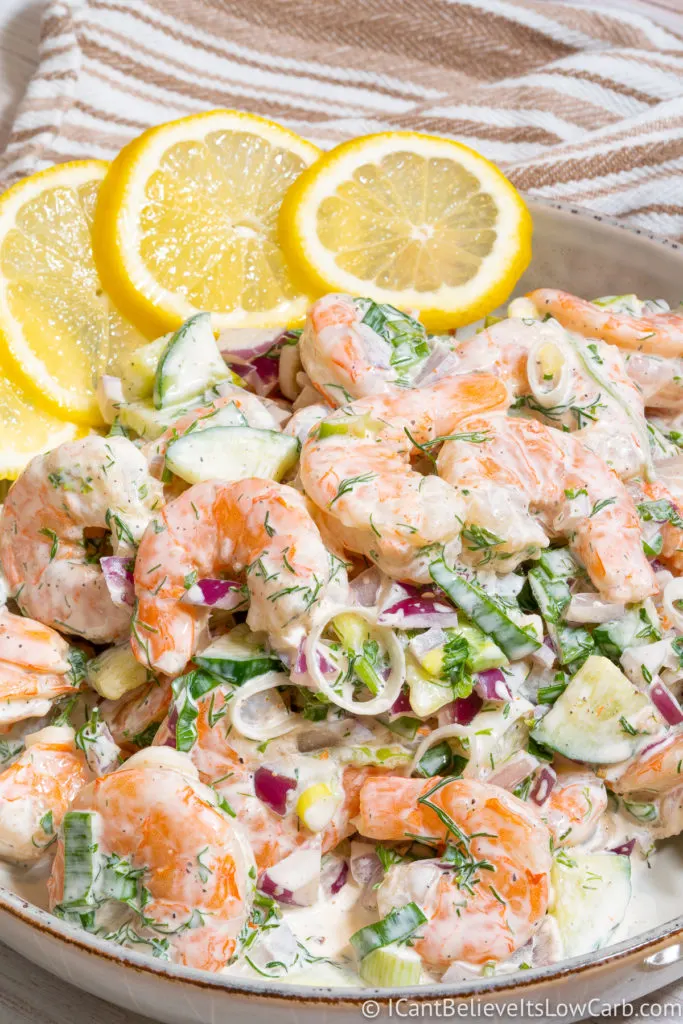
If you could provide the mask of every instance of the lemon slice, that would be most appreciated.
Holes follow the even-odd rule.
[[[277,236],[277,218],[282,197],[299,174],[319,156],[318,148],[266,119],[234,111],[216,110],[154,127],[126,146],[114,161],[102,190],[95,218],[95,258],[103,282],[121,310],[151,339],[174,328],[197,311],[211,311],[213,328],[279,326],[304,314],[308,300],[290,282]]]
[[[335,290],[365,296],[409,310],[420,310],[420,317],[430,329],[448,329],[480,318],[506,299],[531,257],[531,218],[520,195],[496,167],[468,147],[445,139],[405,131],[366,136],[344,143],[324,155],[295,182],[282,203],[279,226],[282,246],[297,278],[317,294]]]
[[[136,330],[119,316],[102,289],[93,261],[90,232],[97,193],[109,165],[100,161],[80,161],[56,166],[19,182],[0,197],[0,346],[7,358],[7,372],[40,398],[39,403],[62,417],[88,423],[102,423],[95,399],[96,377],[107,371],[116,371],[120,357],[145,341]]]
[[[0,479],[16,479],[33,456],[79,437],[85,430],[75,424],[59,419],[36,405],[28,394],[21,389],[0,366]]]

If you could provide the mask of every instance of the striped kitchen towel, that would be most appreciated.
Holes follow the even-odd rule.
[[[239,108],[272,117],[324,147],[354,135],[398,128],[445,134],[471,145],[502,166],[519,187],[530,194],[564,200],[626,219],[632,225],[671,236],[683,236],[683,30],[648,18],[637,5],[564,3],[547,0],[55,0],[44,16],[39,66],[20,111],[0,167],[0,185],[55,162],[87,157],[111,158],[125,142],[151,124],[218,106]]]

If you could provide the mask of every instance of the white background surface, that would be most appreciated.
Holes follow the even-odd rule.
[[[0,944],[0,1024],[152,1024],[148,1019],[116,1008],[84,993],[50,975]],[[43,0],[0,0],[0,151],[4,147],[15,109],[20,100],[37,61],[37,45]],[[622,6],[649,14],[675,30],[683,31],[683,0],[654,0],[650,3],[634,0],[612,4],[611,0],[601,0],[605,6]],[[651,1002],[668,1003],[666,1015],[660,1011],[662,1019],[683,1021],[683,982],[649,998]],[[658,1018],[646,1011],[641,1015],[637,1010],[629,1020],[635,1023]],[[592,6],[594,0],[577,0]],[[602,1019],[615,1021],[614,1017]]]

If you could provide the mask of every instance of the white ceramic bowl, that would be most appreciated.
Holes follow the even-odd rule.
[[[457,985],[426,986],[396,991],[283,985],[273,982],[249,982],[168,965],[95,938],[56,919],[30,902],[31,887],[21,884],[21,893],[0,886],[0,936],[4,942],[36,963],[73,984],[118,1005],[170,1024],[237,1022],[249,1017],[252,1024],[331,1021],[336,1024],[389,1015],[453,1016],[456,1020],[484,1014],[483,1003],[498,1004],[492,1012],[498,1020],[572,1020],[597,1013],[600,1002],[611,1003],[640,997],[683,975],[683,843],[673,840],[653,860],[651,895],[636,901],[631,930],[640,934],[610,947],[555,966]],[[644,297],[662,297],[677,304],[683,293],[683,250],[678,244],[627,228],[612,220],[560,204],[531,201],[535,229],[533,262],[517,289],[520,294],[534,287],[560,287],[585,296],[634,292]],[[410,1011],[408,1003],[396,1002],[407,995],[415,1005],[448,999],[439,1012],[432,1006]],[[471,1000],[480,1005],[471,1012],[466,1006],[458,1014],[456,1004]],[[369,1008],[361,1014],[361,1005],[370,1000]],[[524,1009],[526,999],[536,1005]]]

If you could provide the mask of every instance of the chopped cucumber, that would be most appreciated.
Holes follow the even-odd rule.
[[[300,449],[300,443],[296,438],[274,431],[238,426],[217,426],[186,434],[169,444],[166,457],[166,464],[173,473],[190,484],[216,479],[227,481],[235,481],[253,477],[265,478],[279,481],[296,465]]]
[[[177,404],[195,397],[220,381],[231,378],[231,372],[225,363],[216,342],[211,326],[210,313],[198,313],[191,317],[173,334],[159,360],[154,381],[154,405],[158,409]]]
[[[421,957],[413,950],[404,946],[379,947],[370,953],[361,961],[359,972],[362,980],[370,986],[379,987],[392,987],[414,985],[420,984],[422,965]]]
[[[539,648],[542,644],[525,629],[514,623],[509,610],[501,601],[490,595],[478,584],[448,568],[443,559],[430,564],[430,574],[435,583],[445,591],[451,600],[469,616],[484,633],[492,636],[495,642],[511,660],[523,658]]]
[[[258,635],[250,632],[247,627],[238,626],[228,634],[220,637],[193,659],[197,665],[221,679],[239,686],[253,678],[271,671],[283,671],[283,665],[276,655],[266,651]]]
[[[627,648],[646,645],[661,639],[655,610],[647,607],[647,603],[629,608],[623,617],[597,626],[592,633],[596,646],[600,653],[615,661],[619,660]]]
[[[558,623],[563,619],[565,611],[570,602],[571,596],[569,586],[565,578],[549,577],[543,568],[538,567],[529,571],[528,578],[531,589],[540,611],[546,622]]]
[[[145,440],[153,440],[157,438],[169,427],[188,411],[206,404],[205,400],[202,396],[191,402],[168,407],[158,411],[150,400],[144,400],[120,406],[118,413],[119,423],[124,427],[132,430]]]
[[[152,397],[154,388],[154,381],[159,360],[166,348],[172,334],[167,334],[133,351],[124,362],[121,375],[123,384],[124,393],[128,401]]]
[[[528,580],[533,595],[544,619],[561,664],[567,665],[590,654],[595,647],[590,633],[585,628],[566,626],[563,621],[565,612],[571,600],[571,595],[568,579],[580,571],[568,548],[546,550],[541,556],[540,565],[529,571]]]
[[[591,655],[575,675],[548,713],[532,731],[533,740],[574,760],[594,764],[612,764],[626,759],[634,754],[650,735],[658,731],[659,723],[654,709],[647,696],[638,690],[613,663],[604,657]]]
[[[548,632],[556,650],[561,665],[570,665],[594,652],[595,646],[593,638],[589,632],[582,627],[574,627],[561,624],[556,625],[547,623]]]
[[[585,576],[585,571],[578,563],[568,547],[543,550],[539,558],[539,563],[549,577],[555,579],[566,579],[572,577]]]
[[[85,671],[86,679],[95,691],[106,699],[116,700],[126,693],[143,685],[148,679],[147,669],[134,657],[130,646],[127,642],[125,645],[111,647],[88,661]]]
[[[572,850],[570,854],[563,853],[552,862],[551,877],[552,901],[549,911],[557,922],[566,958],[580,955],[605,946],[624,917],[631,897],[631,867],[629,857],[611,853],[585,854]]]

